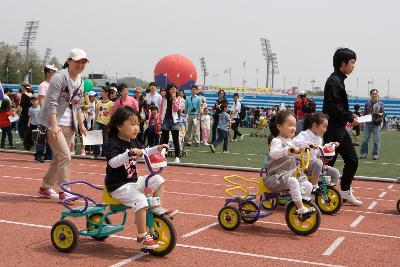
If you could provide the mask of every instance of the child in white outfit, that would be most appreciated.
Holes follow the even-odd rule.
[[[203,114],[201,118],[201,123],[202,137],[204,145],[209,145],[208,143],[210,127],[211,127],[211,116],[207,113],[209,113],[209,111],[207,107],[203,109]]]
[[[321,146],[323,142],[322,137],[327,130],[328,122],[328,115],[321,113],[312,113],[314,114],[307,115],[304,121],[304,126],[307,130],[300,132],[293,140],[294,145],[309,145],[315,148]],[[312,176],[312,182],[314,189],[318,189],[318,181],[324,167],[325,171],[325,175],[331,176],[331,182],[335,184],[339,181],[340,173],[336,168],[328,166],[324,166],[322,160],[319,158],[320,156],[319,150],[313,149],[311,153],[310,165],[307,171],[307,174]]]
[[[299,178],[293,177],[297,169],[296,159],[301,151],[305,151],[306,146],[297,147],[293,145],[291,138],[294,137],[296,129],[296,120],[291,112],[283,111],[278,113],[270,120],[269,127],[272,135],[276,137],[272,139],[267,166],[268,174],[264,180],[265,185],[274,192],[279,193],[285,190],[290,190],[290,195],[296,206],[298,214],[305,214],[311,212],[313,212],[303,205],[302,198],[302,193],[307,196],[311,196],[312,185],[304,174],[300,174]]]

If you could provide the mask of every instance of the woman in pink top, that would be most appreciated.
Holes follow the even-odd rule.
[[[181,110],[181,97],[177,96],[177,87],[173,84],[168,84],[166,91],[166,96],[161,100],[160,105],[159,125],[162,130],[161,144],[168,144],[169,138],[169,133],[171,131],[174,145],[175,159],[176,164],[180,162],[179,127],[180,123],[179,119]]]
[[[122,106],[129,106],[133,107],[136,111],[139,111],[139,107],[138,102],[135,98],[128,96],[128,89],[127,85],[122,83],[123,84],[118,85],[118,93],[120,96],[120,98],[115,102],[113,112]]]

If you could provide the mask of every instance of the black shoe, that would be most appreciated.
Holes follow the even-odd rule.
[[[11,149],[15,149],[16,147],[12,145],[9,145],[8,148]]]
[[[44,163],[45,161],[41,158],[35,158],[35,161],[40,163]]]
[[[317,187],[319,188],[315,187],[312,189],[311,195],[312,194],[317,195],[321,195],[323,191],[322,187]]]

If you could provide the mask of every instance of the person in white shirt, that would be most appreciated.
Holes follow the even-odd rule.
[[[157,89],[157,85],[155,82],[151,82],[149,85],[149,87],[150,93],[146,94],[145,99],[148,105],[152,105],[153,104],[159,109],[160,109],[160,105],[162,98],[162,96],[156,91]]]
[[[239,95],[238,93],[234,93],[233,96],[234,101],[232,113],[232,118],[234,121],[234,123],[232,125],[232,129],[234,132],[233,141],[237,141],[237,137],[239,136],[239,139],[242,140],[243,138],[243,136],[238,129],[239,128],[241,119],[240,118],[240,113],[242,105],[241,101],[239,101]]]
[[[54,65],[46,65],[44,68],[44,74],[46,78],[38,87],[38,97],[39,105],[43,107],[44,99],[49,87],[49,83],[51,79],[55,72],[59,71],[58,70]]]
[[[209,133],[211,126],[211,117],[208,113],[210,112],[206,106],[203,110],[203,113],[201,118],[201,122],[202,138],[204,145],[208,145]]]

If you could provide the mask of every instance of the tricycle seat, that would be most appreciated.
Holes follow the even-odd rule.
[[[130,207],[123,204],[117,200],[113,198],[112,197],[110,193],[108,191],[106,187],[104,187],[103,192],[102,202],[105,204],[109,205],[111,211],[116,212],[122,211],[130,208]]]

